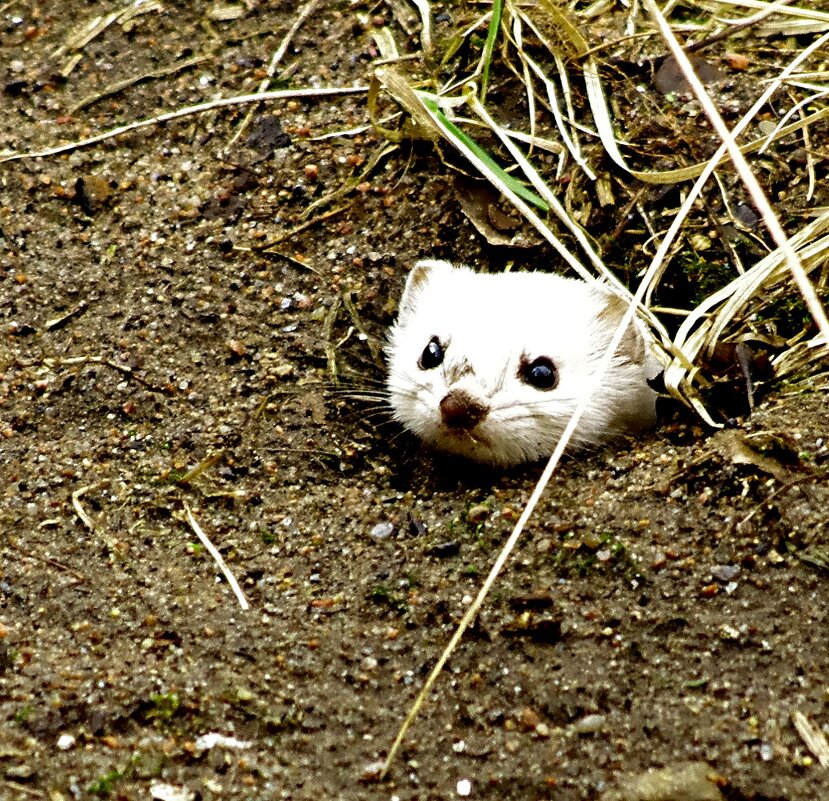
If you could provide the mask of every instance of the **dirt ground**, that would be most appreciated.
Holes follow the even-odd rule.
[[[534,485],[539,466],[493,474],[426,453],[370,408],[332,389],[331,358],[364,389],[382,379],[381,342],[409,267],[420,256],[448,257],[498,269],[509,256],[489,250],[457,206],[453,175],[428,146],[403,146],[361,177],[381,142],[373,132],[318,138],[366,124],[366,93],[217,109],[56,155],[0,165],[0,799],[451,799],[637,799],[649,792],[631,778],[656,767],[687,788],[647,798],[806,800],[829,797],[829,776],[794,725],[799,716],[829,732],[828,407],[824,394],[773,392],[752,417],[714,435],[683,415],[632,444],[567,460],[474,627],[444,672],[386,781],[374,776],[418,690],[478,588]],[[294,3],[180,4],[107,27],[80,50],[81,58],[65,79],[68,32],[112,6],[94,2],[0,3],[1,151],[43,148],[214,98],[255,92],[296,11]],[[383,16],[386,7],[325,2],[296,35],[282,63],[291,87],[366,86],[374,51],[355,11]],[[186,519],[187,508],[223,556],[251,606],[245,612]],[[286,239],[312,203],[355,175],[356,189],[311,213],[313,223]],[[143,74],[148,78],[77,108],[87,98]],[[189,59],[201,60],[160,77],[150,74]],[[526,256],[540,266],[550,255],[539,247]],[[682,773],[688,763],[705,763],[701,774]],[[252,124],[232,142],[251,108]],[[216,19],[228,7],[241,16]]]

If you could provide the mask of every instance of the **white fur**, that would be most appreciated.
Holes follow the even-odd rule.
[[[496,466],[507,466],[548,457],[586,388],[592,383],[598,365],[620,319],[619,303],[605,291],[581,281],[544,273],[481,274],[440,261],[423,261],[414,266],[401,300],[398,318],[389,335],[387,389],[396,420],[434,448]],[[654,423],[656,394],[645,381],[659,370],[642,339],[643,331],[634,323],[592,398],[572,440],[576,446],[592,446],[647,427]],[[442,421],[439,403],[452,389],[462,390],[489,407],[489,413],[470,431],[447,428]],[[518,378],[522,354],[529,362],[542,355],[550,358],[558,370],[559,383],[553,390],[541,391]],[[428,371],[418,368],[418,359],[432,337],[437,337],[445,349],[444,363]]]

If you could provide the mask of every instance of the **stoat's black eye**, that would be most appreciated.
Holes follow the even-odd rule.
[[[440,365],[444,359],[444,350],[437,337],[432,337],[422,353],[418,361],[418,367],[423,370],[430,370]]]
[[[558,383],[558,372],[551,359],[545,356],[541,356],[531,361],[522,359],[519,369],[519,376],[522,381],[540,390],[547,390],[554,389]]]

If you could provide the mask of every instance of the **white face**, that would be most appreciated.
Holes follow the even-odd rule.
[[[399,320],[390,333],[388,393],[395,416],[403,425],[434,448],[500,467],[548,457],[581,397],[594,381],[595,368],[603,353],[596,343],[606,296],[581,282],[541,273],[484,275],[438,262],[424,262],[414,268],[401,301]],[[616,390],[602,386],[576,434],[576,441],[585,444],[605,440],[615,411]]]

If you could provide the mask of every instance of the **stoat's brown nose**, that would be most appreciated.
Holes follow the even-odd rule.
[[[489,408],[463,390],[452,390],[440,401],[440,409],[443,422],[449,428],[472,430],[488,414]]]

